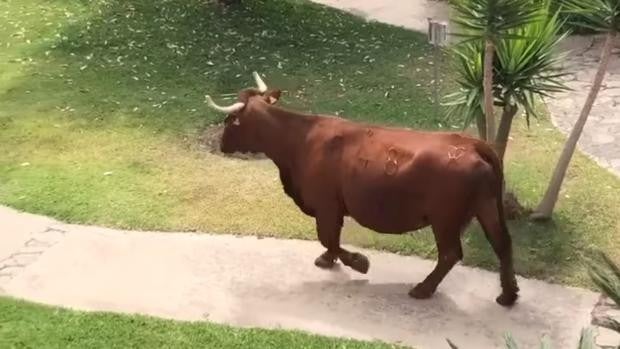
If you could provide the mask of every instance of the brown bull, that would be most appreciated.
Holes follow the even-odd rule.
[[[332,268],[338,259],[358,272],[367,273],[369,266],[369,260],[361,254],[347,251],[340,246],[340,235],[344,216],[350,216],[360,224],[379,233],[401,234],[428,226],[432,227],[438,250],[438,261],[433,271],[409,292],[410,296],[421,299],[430,297],[447,274],[462,257],[461,234],[474,217],[478,219],[500,262],[500,277],[502,292],[495,301],[504,306],[513,305],[517,298],[518,288],[513,269],[511,240],[504,217],[502,201],[503,185],[503,172],[500,160],[490,146],[480,140],[456,133],[425,132],[360,124],[336,117],[303,114],[274,106],[281,94],[279,90],[268,90],[258,74],[254,73],[258,88],[243,89],[238,95],[238,102],[228,107],[217,106],[208,95],[207,102],[213,108],[226,114],[225,127],[221,142],[221,149],[223,153],[242,152],[265,153],[278,167],[285,194],[289,195],[304,213],[315,218],[318,239],[327,250],[314,261],[319,268]]]

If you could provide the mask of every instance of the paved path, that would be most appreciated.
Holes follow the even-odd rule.
[[[574,348],[581,328],[589,325],[591,312],[598,298],[597,294],[585,290],[568,288],[532,280],[519,279],[522,297],[514,309],[508,310],[495,304],[494,299],[499,290],[497,273],[458,266],[448,276],[433,299],[424,301],[413,300],[406,295],[411,285],[422,279],[432,269],[434,262],[414,257],[367,251],[371,264],[370,274],[362,275],[345,268],[329,272],[315,268],[312,261],[322,250],[317,242],[268,239],[185,233],[126,232],[93,227],[70,225],[0,207],[0,292],[34,301],[83,309],[141,313],[176,319],[199,320],[203,319],[242,326],[278,327],[311,331],[320,334],[399,342],[419,348],[447,348],[444,338],[448,337],[465,348],[500,348],[504,332],[511,331],[526,348],[534,347],[541,335],[549,334],[557,348]]]
[[[449,7],[446,1],[424,0],[383,0],[379,1],[375,0],[311,0],[314,2],[319,3],[347,11],[364,18],[368,20],[374,20],[423,32],[427,31],[429,17],[433,18],[437,20],[448,21]]]
[[[604,167],[620,176],[620,60],[618,56],[620,51],[616,48],[608,69],[603,86],[594,105],[579,142],[579,148]],[[565,69],[571,73],[567,78],[567,84],[574,91],[558,94],[546,100],[553,122],[564,134],[568,135],[577,119],[590,88],[599,63],[601,49],[604,37],[580,36],[570,38],[564,42],[562,49],[573,52],[564,63]]]
[[[579,149],[592,158],[601,166],[620,176],[620,60],[618,48],[610,64],[609,72],[606,76],[604,87],[600,93],[578,144]],[[551,114],[553,124],[566,135],[570,133],[588,93],[598,65],[603,38],[599,36],[593,43],[593,36],[572,37],[565,40],[563,48],[575,52],[565,62],[564,67],[571,73],[566,84],[575,91],[558,94],[553,98],[545,99]],[[312,0],[312,1],[344,10],[368,19],[405,27],[414,30],[427,32],[427,18],[432,17],[439,20],[448,20],[450,10],[446,1],[422,0],[386,0],[382,1],[370,0]]]

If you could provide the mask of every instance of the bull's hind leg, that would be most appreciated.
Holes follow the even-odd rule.
[[[318,237],[321,244],[328,250],[315,259],[315,265],[320,268],[329,269],[335,265],[336,259],[340,259],[344,265],[348,266],[361,273],[366,273],[369,268],[369,262],[367,257],[359,253],[352,253],[340,247],[340,238],[343,222],[343,216],[334,214],[334,210],[328,214],[322,215],[318,215],[316,220]]]
[[[496,299],[497,303],[503,306],[511,306],[516,302],[519,290],[516,279],[513,266],[513,257],[511,237],[508,230],[505,219],[500,213],[495,199],[491,200],[487,200],[480,205],[477,215],[477,218],[482,226],[487,238],[491,244],[500,262],[500,281],[502,289],[502,293]]]
[[[411,297],[419,299],[425,299],[431,297],[434,293],[438,286],[455,264],[463,258],[462,248],[460,239],[462,231],[466,224],[466,220],[455,221],[448,219],[432,225],[432,227],[438,250],[438,260],[436,265],[432,272],[420,283],[413,288],[409,293]]]
[[[329,269],[333,268],[336,262],[337,256],[332,253],[331,254],[329,250],[324,252],[320,256],[316,258],[314,264],[318,267],[324,269]]]

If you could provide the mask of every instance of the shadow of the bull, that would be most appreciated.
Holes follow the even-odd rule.
[[[284,287],[276,285],[246,291],[265,295],[258,301],[252,297],[238,305],[238,312],[229,321],[241,326],[263,326],[273,328],[300,329],[327,335],[402,343],[419,348],[448,348],[446,338],[464,345],[463,348],[498,348],[503,347],[505,333],[510,332],[526,347],[535,347],[543,334],[555,337],[554,324],[527,304],[519,304],[510,310],[499,306],[491,299],[473,298],[467,303],[467,296],[443,292],[440,288],[432,298],[427,300],[416,300],[409,297],[408,292],[412,285],[407,283],[377,283],[364,279],[351,279],[348,273],[339,267],[329,273],[328,280],[304,282],[296,285]]]

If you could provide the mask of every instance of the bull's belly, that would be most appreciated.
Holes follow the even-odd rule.
[[[429,225],[428,223],[419,222],[416,224],[409,223],[405,224],[397,224],[386,222],[379,220],[369,220],[364,217],[365,221],[361,221],[358,218],[352,217],[357,223],[366,228],[381,234],[389,234],[398,235],[416,231]]]
[[[425,213],[422,206],[408,200],[374,200],[347,203],[348,215],[361,225],[377,232],[387,234],[401,234],[417,230],[429,225],[429,218]]]

